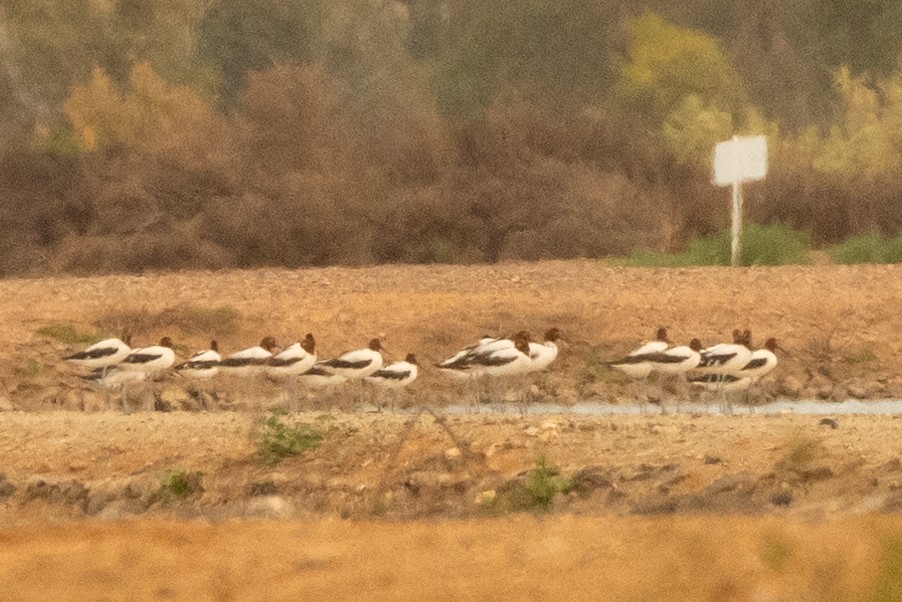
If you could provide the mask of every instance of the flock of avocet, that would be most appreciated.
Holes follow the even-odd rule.
[[[208,381],[221,374],[241,378],[248,382],[254,377],[265,375],[286,381],[290,387],[292,403],[296,407],[298,387],[323,388],[353,381],[370,383],[378,388],[397,391],[417,379],[419,367],[415,354],[408,354],[404,361],[385,364],[381,353],[384,349],[379,339],[372,339],[366,348],[349,351],[331,359],[318,360],[314,335],[308,333],[303,340],[279,349],[274,337],[267,336],[257,345],[224,356],[220,354],[216,341],[211,341],[210,347],[177,364],[172,340],[165,336],[158,345],[131,349],[129,337],[106,339],[70,356],[64,360],[93,370],[84,379],[107,387],[120,389],[124,411],[128,411],[126,390],[129,386],[171,369],[181,376],[197,381]],[[777,365],[776,340],[770,338],[763,349],[752,352],[750,331],[733,331],[733,342],[703,349],[697,338],[687,346],[671,346],[666,328],[659,328],[655,340],[643,344],[625,357],[606,364],[625,373],[640,383],[642,400],[648,400],[647,383],[651,373],[682,376],[689,382],[721,393],[724,407],[730,409],[725,391],[750,388]],[[528,331],[520,331],[510,337],[486,337],[435,364],[441,372],[468,382],[472,389],[472,406],[477,412],[484,397],[481,381],[488,380],[494,388],[489,401],[500,401],[498,390],[509,378],[546,370],[558,356],[559,329],[551,328],[545,334],[543,343],[531,341]],[[395,400],[393,395],[390,400],[393,411]]]
[[[641,382],[644,390],[640,398],[647,400],[647,379],[651,373],[656,372],[663,376],[673,375],[686,377],[687,382],[719,393],[723,410],[732,413],[732,407],[726,393],[732,390],[745,390],[748,401],[753,387],[776,367],[778,360],[775,352],[781,349],[775,338],[769,338],[763,348],[752,351],[751,330],[733,330],[733,343],[722,343],[703,349],[699,339],[692,339],[688,346],[671,346],[666,328],[659,328],[655,340],[643,344],[623,358],[607,364]],[[660,399],[663,408],[664,387],[662,385]]]

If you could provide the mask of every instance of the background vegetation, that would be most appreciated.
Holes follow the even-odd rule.
[[[747,217],[760,225],[785,227],[785,238],[822,248],[862,235],[834,257],[853,262],[871,247],[879,261],[896,257],[902,218],[902,4],[889,0],[855,3],[842,0],[743,3],[735,0],[558,0],[513,0],[501,3],[450,0],[1,0],[0,22],[0,275],[115,272],[164,269],[414,262],[491,262],[508,259],[626,256],[638,249],[691,257],[728,225],[728,192],[710,185],[711,147],[732,134],[767,134],[771,169],[766,181],[746,186]]]

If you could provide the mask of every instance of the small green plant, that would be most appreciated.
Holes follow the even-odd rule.
[[[550,510],[554,495],[560,492],[565,494],[572,486],[570,480],[558,478],[559,472],[555,466],[548,464],[545,456],[541,456],[538,460],[535,468],[531,473],[526,486],[532,497],[534,507],[544,512]]]
[[[309,425],[303,424],[292,426],[282,422],[281,417],[286,414],[284,410],[274,410],[265,420],[258,437],[258,456],[264,464],[271,465],[276,464],[286,457],[297,455],[319,446],[323,438],[323,434]]]
[[[70,325],[57,324],[53,324],[39,328],[35,333],[39,335],[57,340],[67,344],[87,344],[97,342],[99,339],[96,334],[79,331]]]
[[[550,511],[554,496],[558,493],[568,493],[573,487],[571,480],[560,477],[558,469],[548,463],[545,457],[541,456],[525,481],[520,479],[511,481],[499,487],[495,497],[485,504],[485,509],[494,514],[529,511],[542,513]]]
[[[152,498],[150,503],[159,502],[166,504],[174,500],[179,500],[184,499],[192,495],[203,492],[202,481],[203,472],[195,471],[190,472],[184,471],[169,471],[165,473],[161,479],[159,488]]]

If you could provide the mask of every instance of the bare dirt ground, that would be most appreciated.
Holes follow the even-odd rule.
[[[8,599],[473,599],[893,600],[902,598],[902,461],[899,445],[902,420],[891,416],[833,416],[833,424],[805,415],[552,416],[458,415],[445,417],[365,414],[328,406],[280,418],[288,426],[304,424],[323,435],[320,446],[269,465],[257,455],[267,409],[280,404],[279,388],[271,383],[202,411],[180,381],[157,382],[156,412],[101,411],[103,396],[78,384],[77,372],[58,363],[59,356],[85,346],[72,336],[102,336],[127,327],[141,343],[172,335],[189,352],[215,336],[228,350],[253,344],[268,333],[285,340],[315,332],[324,358],[381,334],[395,356],[415,350],[427,366],[405,405],[459,403],[461,388],[428,371],[428,365],[484,333],[559,326],[569,338],[552,373],[536,382],[537,396],[565,404],[584,399],[632,403],[633,386],[601,365],[665,324],[675,340],[722,341],[733,327],[752,328],[757,341],[776,335],[792,355],[782,357],[770,389],[778,397],[833,399],[899,397],[897,317],[902,306],[902,270],[885,266],[658,270],[612,269],[593,262],[553,262],[485,267],[407,267],[206,273],[0,282],[0,408],[0,561],[0,588]]]

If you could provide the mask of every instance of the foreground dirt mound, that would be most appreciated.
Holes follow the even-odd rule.
[[[0,516],[5,522],[53,516],[119,518],[138,515],[215,518],[339,516],[349,518],[396,518],[498,516],[517,512],[599,514],[775,514],[816,518],[902,510],[902,462],[897,451],[884,443],[899,437],[902,422],[888,417],[848,416],[829,421],[807,416],[619,416],[608,418],[571,416],[515,417],[498,415],[445,417],[344,414],[307,414],[269,418],[270,424],[243,414],[55,414],[6,413],[0,420],[0,453],[4,459],[0,488]],[[317,439],[294,455],[267,452],[274,436],[286,442],[300,428]]]

